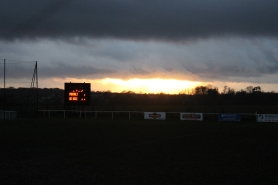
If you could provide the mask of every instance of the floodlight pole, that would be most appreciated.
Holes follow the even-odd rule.
[[[5,122],[6,116],[6,96],[5,83],[6,73],[5,75],[6,71],[5,72],[6,68],[5,70],[6,65],[5,64],[6,60],[4,58],[4,107],[3,118]]]
[[[35,66],[33,74],[30,88],[29,92],[28,99],[29,100],[31,92],[31,89],[35,89],[35,88],[37,89],[33,91],[35,91],[36,99],[35,98],[36,102],[33,104],[31,105],[34,105],[35,113],[38,118],[38,99],[39,101],[38,94],[38,80],[37,65],[37,60],[35,63]]]
[[[36,77],[36,81],[37,95],[37,100],[36,104],[37,104],[36,106],[37,110],[37,117],[38,117],[38,71],[37,66],[37,62],[36,60],[35,69]]]

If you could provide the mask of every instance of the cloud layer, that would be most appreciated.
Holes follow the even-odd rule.
[[[128,0],[58,0],[41,1],[29,0],[24,1],[20,0],[6,1],[0,0],[0,63],[2,67],[4,58],[22,61],[38,60],[39,70],[39,78],[45,80],[45,84],[51,85],[54,78],[55,84],[62,84],[64,79],[99,79],[114,78],[126,80],[134,78],[148,79],[153,78],[188,80],[197,82],[218,83],[222,85],[226,83],[241,83],[245,85],[249,83],[273,84],[278,83],[278,10],[278,1],[246,0]],[[29,79],[33,69],[30,65],[26,67],[9,63],[7,67],[7,75],[12,80]],[[3,70],[0,70],[0,75],[3,76]]]
[[[178,41],[188,39],[206,38],[224,36],[256,36],[277,37],[278,33],[278,26],[277,22],[278,14],[278,1],[246,0],[213,0],[209,1],[197,0],[142,0],[138,1],[132,0],[60,0],[43,1],[31,0],[24,1],[20,0],[6,1],[2,0],[0,8],[1,16],[0,23],[1,27],[0,34],[0,39],[4,40],[25,39],[48,38],[52,39],[78,37],[98,38],[139,39],[150,40],[148,39]]]
[[[24,62],[36,58],[39,62],[39,73],[41,78],[100,78],[119,78],[123,79],[138,78],[167,78],[184,79],[196,81],[226,81],[241,82],[248,81],[252,82],[259,81],[268,83],[278,82],[278,78],[269,78],[273,75],[277,75],[278,71],[278,39],[257,38],[251,39],[234,38],[232,39],[210,39],[198,41],[188,44],[182,44],[154,42],[147,42],[111,40],[88,40],[86,45],[74,44],[70,44],[66,42],[56,42],[45,40],[41,40],[41,42],[22,42],[0,43],[0,56],[4,56],[9,59],[17,58]],[[24,69],[22,66],[12,64],[7,66],[13,67],[14,73],[8,69],[7,74],[13,75],[15,78],[22,77]],[[21,71],[17,74],[15,71]]]

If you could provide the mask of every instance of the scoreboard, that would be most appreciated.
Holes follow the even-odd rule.
[[[67,105],[90,105],[90,91],[91,93],[90,83],[65,83],[64,93],[64,104]]]

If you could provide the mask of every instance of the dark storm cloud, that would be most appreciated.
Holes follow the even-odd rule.
[[[129,71],[133,74],[138,75],[148,75],[154,73],[154,71],[150,69],[144,69],[141,67],[134,67]]]
[[[274,52],[273,51],[265,50],[267,51],[263,51],[263,53],[265,57],[265,61],[258,61],[261,63],[259,64],[257,69],[262,73],[269,74],[274,74],[278,72],[278,58],[276,57]],[[265,62],[266,60],[267,62],[267,63]]]
[[[274,51],[275,49],[270,50],[262,49],[262,51],[257,51],[255,55],[250,55],[245,59],[238,60],[237,58],[232,58],[230,55],[229,57],[231,60],[229,62],[213,61],[210,59],[205,59],[204,61],[197,63],[189,63],[182,65],[186,70],[193,74],[195,74],[204,79],[219,79],[226,80],[231,77],[248,78],[257,78],[278,73],[278,55]],[[234,55],[239,55],[239,53],[235,51]],[[223,57],[222,60],[226,60]]]
[[[115,71],[110,69],[96,68],[87,65],[83,65],[75,66],[62,63],[55,63],[57,64],[53,64],[51,67],[45,66],[39,67],[38,72],[39,79],[40,78],[83,78],[101,74],[102,75],[114,73]],[[14,63],[6,65],[6,78],[9,79],[18,79],[18,81],[22,80],[23,78],[26,79],[32,79],[33,74],[34,70],[34,62],[27,65],[25,64],[27,63],[22,62],[23,64],[18,63]],[[3,70],[0,70],[0,75],[3,75]]]
[[[202,38],[224,36],[228,35],[239,36],[268,36],[277,37],[278,33],[278,26],[277,22],[278,16],[278,1],[274,0],[265,1],[261,0],[212,0],[208,1],[200,0],[54,0],[50,1],[36,0],[17,0],[7,1],[1,0],[0,12],[0,39],[5,40],[22,39],[49,38],[54,39],[59,38],[82,37],[97,38],[95,37],[108,38],[131,39],[145,39],[176,40],[192,38]]]
[[[201,67],[193,65],[190,65],[190,64],[185,67],[185,69],[193,74],[195,74],[199,76],[203,80],[207,79],[212,80],[220,79],[225,80],[230,77],[244,77],[242,78],[251,77],[259,77],[265,74],[257,71],[252,68],[250,68],[232,64],[217,65],[212,63],[208,64],[210,65],[206,65]]]
[[[116,72],[116,71],[108,69],[99,68],[95,68],[90,66],[82,65],[78,66],[74,66],[62,63],[58,63],[55,67],[55,64],[54,67],[43,67],[40,72],[40,77],[44,78],[44,77],[48,78],[49,77],[68,78],[83,78],[99,74],[103,75],[112,73]]]

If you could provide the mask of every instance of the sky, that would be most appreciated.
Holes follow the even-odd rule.
[[[64,82],[84,82],[91,83],[91,90],[116,92],[131,91],[138,93],[157,93],[161,92],[175,94],[185,89],[208,84],[218,87],[220,91],[226,86],[239,90],[244,89],[248,86],[260,86],[263,91],[273,91],[278,92],[278,10],[278,1],[274,0],[265,1],[261,0],[159,0],[27,0],[16,0],[10,1],[0,0],[0,75],[3,80],[3,62],[5,58],[7,81],[5,85],[17,87],[30,83],[33,71],[34,61],[38,61],[39,88],[64,88]],[[3,81],[0,85],[3,88]]]

